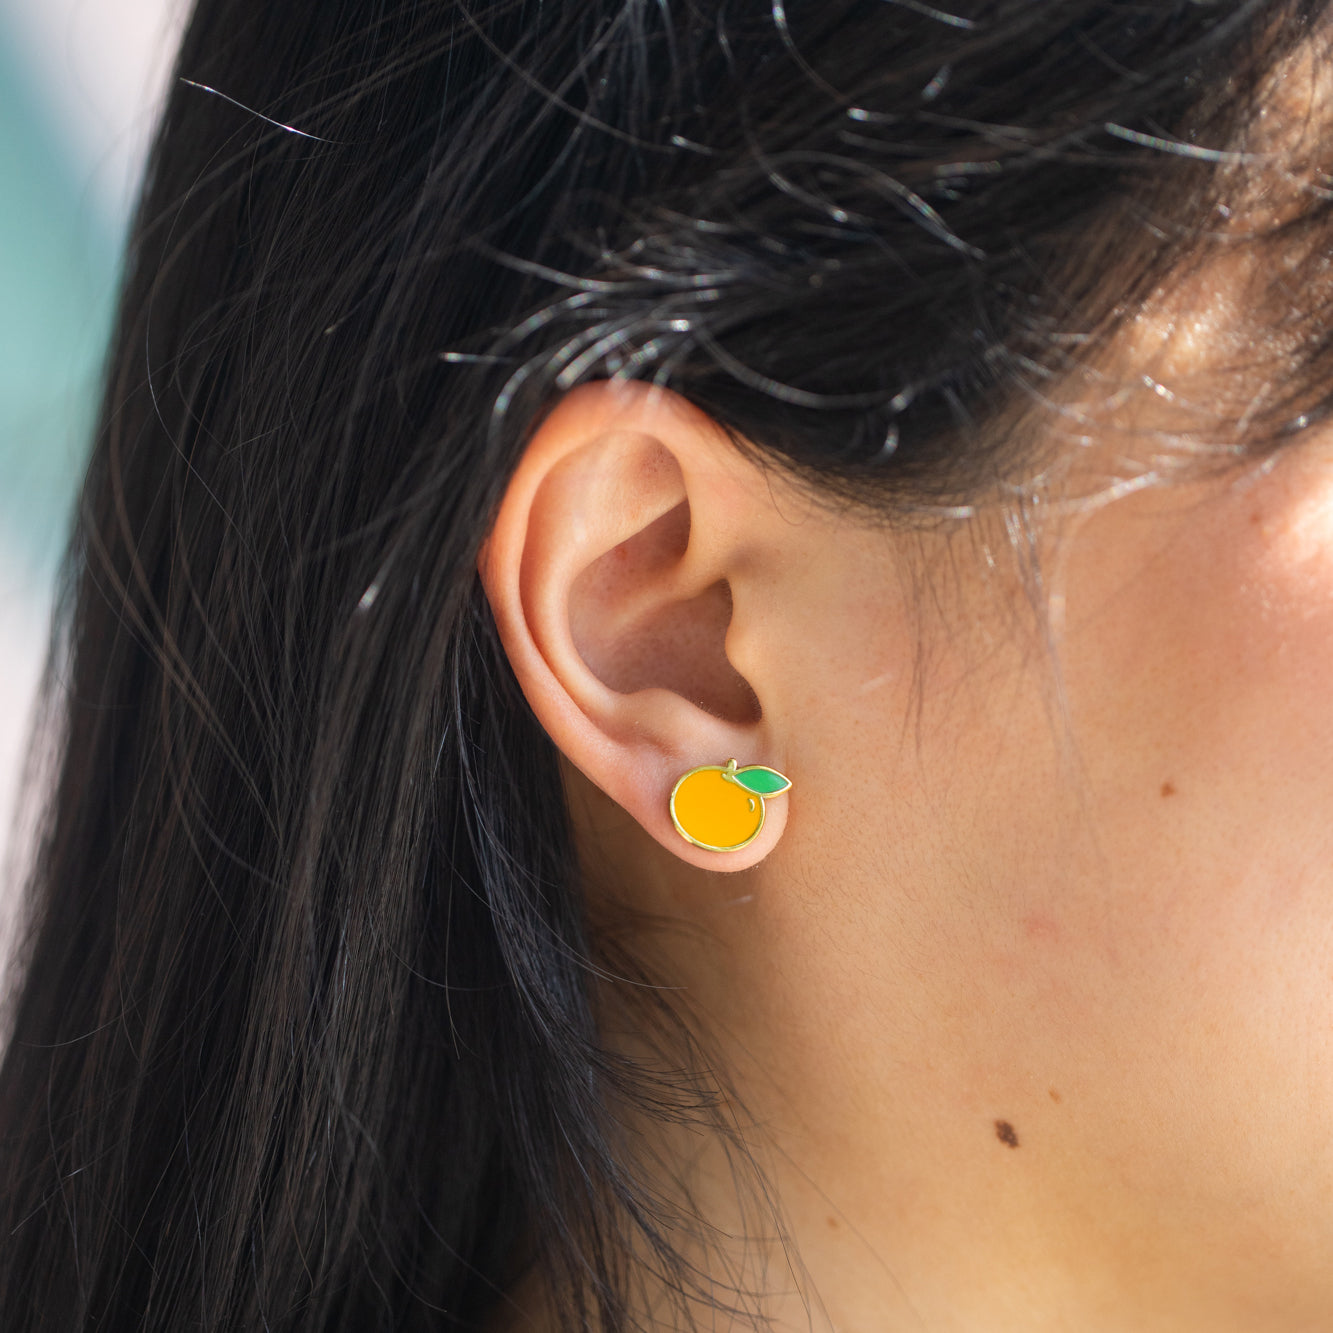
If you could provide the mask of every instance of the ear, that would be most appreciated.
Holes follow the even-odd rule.
[[[763,470],[741,453],[711,418],[668,390],[632,383],[600,382],[579,387],[561,400],[539,427],[512,478],[478,564],[508,660],[535,715],[567,759],[667,848],[689,864],[712,870],[744,870],[764,857],[781,837],[789,800],[768,800],[762,829],[754,841],[734,851],[716,852],[693,846],[677,832],[668,809],[673,786],[686,771],[702,765],[761,764],[785,771],[780,736],[763,703],[764,552],[784,526]]]

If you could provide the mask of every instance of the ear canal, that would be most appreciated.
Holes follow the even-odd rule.
[[[757,696],[727,658],[725,640],[732,613],[730,586],[718,579],[691,596],[675,577],[688,549],[690,526],[689,502],[683,501],[593,562],[575,580],[570,593],[570,626],[574,645],[590,671],[607,687],[623,695],[650,688],[667,688],[723,721],[744,725],[756,723],[762,715]]]

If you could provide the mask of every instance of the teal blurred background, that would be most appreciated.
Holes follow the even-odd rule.
[[[16,870],[24,845],[22,830],[12,826],[31,705],[45,650],[54,577],[84,457],[113,303],[123,234],[156,106],[163,92],[184,6],[176,0],[0,0],[0,864]]]

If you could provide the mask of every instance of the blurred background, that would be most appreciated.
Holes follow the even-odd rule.
[[[54,577],[85,452],[114,297],[122,239],[157,106],[162,98],[188,0],[0,0],[0,866],[14,865],[23,846],[12,825],[31,706],[45,652]]]

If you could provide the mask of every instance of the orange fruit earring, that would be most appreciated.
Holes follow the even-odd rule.
[[[670,797],[670,814],[675,828],[687,842],[707,850],[718,851],[737,850],[754,840],[762,829],[765,818],[765,799],[781,795],[792,787],[791,781],[776,770],[759,764],[739,768],[734,757],[724,766],[701,766],[688,771],[675,784]]]

